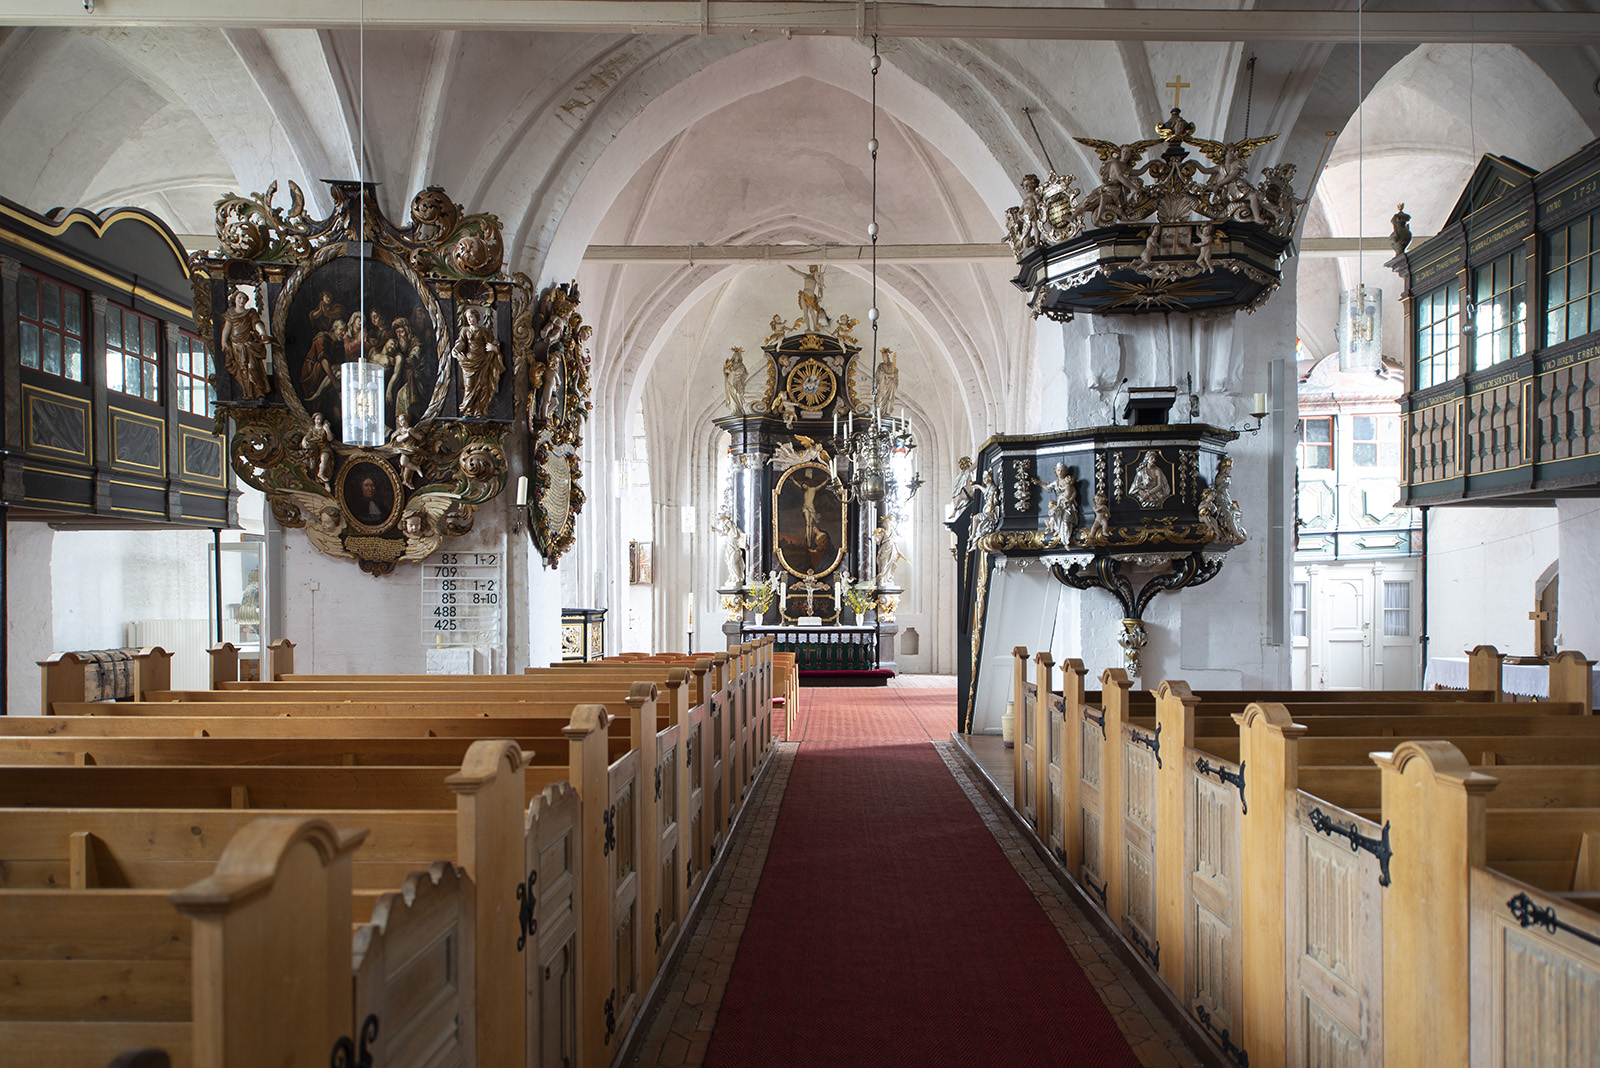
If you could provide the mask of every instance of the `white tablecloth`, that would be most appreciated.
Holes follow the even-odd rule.
[[[1507,664],[1502,665],[1501,673],[1502,677],[1501,687],[1504,692],[1523,696],[1543,698],[1548,697],[1548,666],[1541,664]],[[1428,662],[1423,681],[1423,689],[1468,689],[1468,663],[1465,657],[1451,658],[1432,658]],[[1595,669],[1594,676],[1595,707],[1600,710],[1600,669]]]

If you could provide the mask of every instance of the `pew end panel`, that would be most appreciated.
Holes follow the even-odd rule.
[[[1470,873],[1470,949],[1471,1065],[1475,1068],[1495,1068],[1515,1064],[1600,1064],[1600,1025],[1596,1019],[1596,1006],[1600,999],[1600,914],[1489,869],[1475,868]]]
[[[262,1050],[278,1050],[289,1063],[322,1063],[349,1030],[352,1018],[350,857],[365,836],[365,831],[338,832],[324,820],[263,818],[250,823],[229,844],[213,875],[169,896],[178,910],[193,921],[193,1063],[199,1068],[211,1068],[256,1063]]]
[[[427,870],[409,874],[399,890],[382,894],[373,909],[370,921],[357,927],[353,938],[354,1020],[361,1034],[353,1039],[370,1050],[374,1063],[384,1065],[472,1066],[478,1063],[475,1051],[475,944],[473,887],[462,870],[447,862],[435,862]]]
[[[529,807],[525,837],[527,881],[519,892],[523,926],[528,1022],[527,1064],[533,1068],[557,1068],[578,1063],[580,1024],[579,962],[583,954],[584,902],[580,891],[583,884],[582,816],[580,795],[569,781],[547,788]]]

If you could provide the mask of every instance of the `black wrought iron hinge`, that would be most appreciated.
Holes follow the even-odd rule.
[[[1082,879],[1085,885],[1098,897],[1101,902],[1103,910],[1107,908],[1107,888],[1105,884],[1096,885],[1092,877],[1086,872],[1082,874]]]
[[[616,847],[616,838],[615,827],[616,809],[614,805],[604,810],[603,817],[605,828],[605,833],[603,847],[603,855],[608,856]]]
[[[604,1004],[604,1011],[606,1022],[606,1030],[604,1038],[607,1045],[615,1032],[616,1018],[615,1013],[616,990],[613,986]]]
[[[1194,766],[1200,773],[1211,775],[1221,781],[1233,784],[1238,790],[1240,797],[1242,814],[1248,814],[1248,809],[1245,797],[1245,763],[1241,761],[1238,772],[1228,772],[1224,766],[1212,764],[1203,757],[1198,757]]]
[[[1153,753],[1158,768],[1162,767],[1159,744],[1161,725],[1157,724],[1153,737],[1146,736],[1141,731],[1137,730],[1130,732],[1130,739],[1133,743],[1149,749]]]
[[[692,860],[686,861],[686,886],[692,886],[694,870]]]
[[[330,1058],[330,1068],[372,1068],[373,1058],[369,1047],[376,1039],[379,1027],[377,1014],[369,1014],[363,1022],[360,1032],[359,1053],[350,1036],[341,1036],[335,1041]]]
[[[1059,847],[1055,847],[1052,852],[1057,861],[1065,867],[1068,863],[1067,854],[1063,848]]]
[[[1096,724],[1100,729],[1102,734],[1102,738],[1106,739],[1106,727],[1105,716],[1103,713],[1099,716],[1093,715],[1086,706],[1081,712],[1083,718],[1088,721]]]
[[[660,801],[662,797],[662,769],[660,765],[656,765],[654,777],[655,797],[656,801]]]
[[[1559,919],[1554,908],[1539,906],[1525,893],[1520,893],[1507,902],[1507,906],[1522,928],[1537,926],[1552,934],[1559,930],[1565,931],[1592,944],[1600,945],[1600,939],[1586,931],[1570,925]]]
[[[654,915],[654,925],[655,947],[658,951],[661,947],[662,941],[661,910],[657,909]]]
[[[1196,1004],[1193,1009],[1194,1014],[1218,1042],[1225,1053],[1241,1068],[1248,1068],[1249,1062],[1247,1052],[1232,1043],[1230,1037],[1230,1029],[1224,1028],[1219,1031],[1213,1021],[1209,1012],[1204,1005]]]
[[[686,767],[692,769],[693,763],[694,740],[691,736],[686,742]]]
[[[1144,938],[1133,924],[1129,923],[1126,928],[1127,935],[1133,943],[1150,962],[1153,967],[1159,968],[1159,956],[1160,952],[1159,941],[1155,942],[1154,946]]]
[[[1357,830],[1355,822],[1345,825],[1334,820],[1319,808],[1313,808],[1308,815],[1314,829],[1331,837],[1345,837],[1350,843],[1352,851],[1363,850],[1370,852],[1377,858],[1380,865],[1380,875],[1379,884],[1386,887],[1390,885],[1389,861],[1392,855],[1390,840],[1390,825],[1386,820],[1379,839],[1361,835]]]
[[[518,910],[518,919],[520,931],[517,943],[517,951],[522,951],[526,944],[527,939],[536,932],[537,921],[534,915],[536,900],[533,890],[537,877],[537,870],[530,870],[526,882],[517,886],[516,897],[519,903]]]

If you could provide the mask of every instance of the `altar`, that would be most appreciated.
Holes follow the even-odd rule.
[[[920,484],[908,459],[916,444],[907,418],[891,414],[899,377],[895,354],[886,347],[875,354],[854,336],[861,321],[847,314],[829,315],[824,306],[824,267],[812,265],[798,300],[802,315],[792,320],[773,314],[760,347],[763,365],[754,373],[745,365],[743,348],[733,348],[724,365],[728,413],[713,422],[728,434],[731,463],[722,508],[709,527],[722,540],[723,576],[718,588],[726,618],[722,628],[731,645],[772,634],[779,652],[794,652],[801,677],[847,684],[884,682],[895,673],[894,641],[901,588],[894,575],[904,556],[899,530],[905,506]],[[745,386],[752,381],[763,383],[752,395]]]
[[[1544,662],[1529,663],[1507,658],[1501,665],[1501,688],[1504,693],[1528,700],[1546,700],[1549,695],[1549,665]],[[1429,659],[1424,675],[1422,689],[1427,690],[1464,690],[1469,688],[1467,657],[1439,657]],[[1600,668],[1593,672],[1595,708],[1600,711]]]

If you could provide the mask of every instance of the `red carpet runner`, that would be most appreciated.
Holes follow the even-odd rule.
[[[947,736],[955,717],[950,691],[897,688],[869,691],[856,688],[802,690],[796,737],[801,742],[763,872],[704,1063],[709,1068],[834,1068],[1136,1065],[1136,1060],[1072,955],[960,790],[928,739]]]

